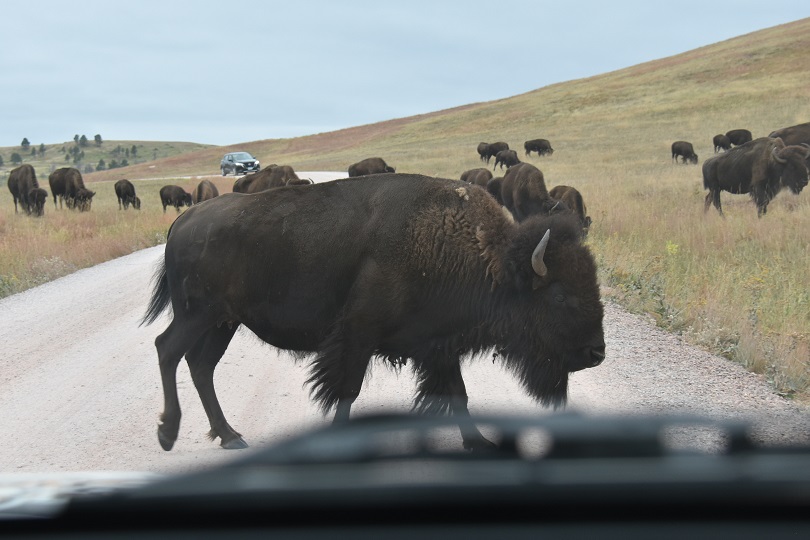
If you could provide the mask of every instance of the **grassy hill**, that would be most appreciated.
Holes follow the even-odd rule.
[[[95,171],[102,159],[107,167],[112,163],[120,164],[124,160],[134,166],[144,165],[148,167],[149,163],[169,157],[186,154],[211,147],[211,145],[186,142],[142,141],[102,141],[99,146],[92,139],[83,147],[73,141],[51,144],[30,141],[30,147],[24,151],[21,146],[7,147],[0,147],[0,156],[3,160],[3,164],[0,168],[0,178],[4,182],[10,171],[17,166],[10,161],[12,154],[17,153],[23,159],[22,163],[31,164],[35,169],[38,178],[46,180],[51,171],[61,167],[75,167],[84,173],[91,169]],[[83,153],[74,160],[75,154],[72,152]],[[115,173],[121,169],[114,169],[110,172]],[[41,149],[46,150],[42,154]]]
[[[162,181],[145,179],[217,173],[221,154],[238,148],[250,151],[265,163],[291,164],[296,170],[343,170],[363,157],[380,156],[399,171],[457,178],[464,170],[481,166],[476,150],[478,142],[504,140],[521,153],[524,140],[542,137],[552,141],[554,156],[524,158],[543,170],[548,188],[561,184],[573,185],[582,192],[594,223],[588,240],[600,264],[601,278],[610,295],[632,309],[651,314],[658,323],[765,376],[785,395],[808,396],[810,379],[810,194],[780,194],[761,220],[748,196],[722,194],[727,219],[721,219],[713,209],[704,215],[701,166],[672,164],[669,145],[676,140],[692,141],[701,163],[713,153],[712,136],[736,128],[749,128],[759,138],[778,128],[810,120],[810,18],[754,33],[670,57],[594,77],[557,84],[506,99],[294,139],[254,141],[227,147],[213,147],[124,168],[87,175],[86,180],[110,190],[112,181],[119,178],[142,179],[137,185],[145,206],[152,205]],[[154,243],[171,217],[142,211],[143,235]],[[103,198],[94,203],[94,210],[115,202]],[[177,181],[190,190],[195,181]]]

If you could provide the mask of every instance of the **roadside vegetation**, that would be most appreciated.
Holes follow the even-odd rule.
[[[466,169],[484,166],[477,157],[477,143],[505,140],[523,159],[537,165],[544,173],[548,188],[565,183],[581,190],[593,222],[588,240],[600,264],[601,278],[609,297],[639,313],[649,313],[657,323],[766,377],[782,395],[806,400],[810,394],[810,193],[778,195],[761,220],[748,196],[721,194],[726,220],[712,208],[706,214],[700,165],[713,154],[712,136],[738,127],[751,130],[756,139],[778,128],[810,121],[810,19],[770,29],[646,64],[582,80],[570,81],[498,101],[288,140],[260,141],[207,149],[84,176],[89,187],[98,191],[91,213],[54,212],[52,204],[40,220],[14,216],[10,196],[6,195],[0,212],[0,295],[19,291],[61,274],[60,265],[67,265],[68,271],[163,241],[175,213],[171,208],[164,217],[156,192],[167,183],[176,183],[190,191],[198,181],[134,180],[144,209],[139,213],[118,211],[111,183],[115,180],[217,173],[219,160],[226,151],[249,150],[263,163],[291,164],[297,170],[346,170],[348,165],[365,157],[382,156],[397,171],[456,178]],[[699,157],[699,165],[672,164],[669,145],[677,139],[692,142]],[[555,151],[552,156],[524,158],[522,146],[526,139],[549,138]],[[229,192],[234,179],[217,181],[221,193]],[[47,188],[47,174],[39,182]]]

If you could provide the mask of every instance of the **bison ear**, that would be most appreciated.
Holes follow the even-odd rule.
[[[532,255],[531,262],[534,272],[540,277],[545,277],[548,272],[547,268],[543,260],[544,254],[549,241],[550,229],[548,229],[545,234],[536,247]]]

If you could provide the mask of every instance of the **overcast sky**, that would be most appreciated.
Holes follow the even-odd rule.
[[[76,134],[101,135],[104,140],[144,140],[185,141],[223,145],[262,139],[305,135],[507,97],[562,81],[590,76],[668,56],[750,32],[810,16],[810,2],[803,0],[668,1],[447,1],[266,1],[82,0],[78,2],[41,0],[4,7],[0,46],[0,146],[18,145],[26,136],[32,144],[65,142]]]

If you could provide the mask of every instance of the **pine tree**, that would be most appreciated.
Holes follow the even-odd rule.
[[[21,148],[25,151],[27,151],[29,149],[30,145],[30,143],[28,139],[26,138],[24,138],[21,143]]]

